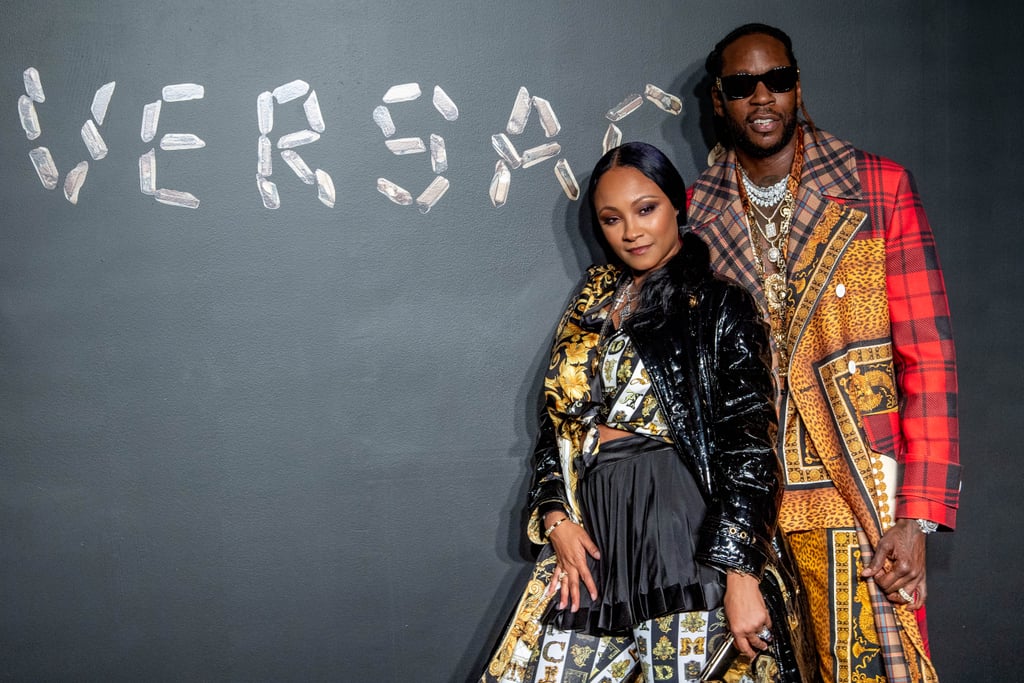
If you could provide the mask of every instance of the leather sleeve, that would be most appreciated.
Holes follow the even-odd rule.
[[[712,499],[698,545],[698,559],[721,569],[736,569],[760,577],[772,552],[771,547],[782,492],[781,471],[775,448],[777,424],[769,345],[766,327],[749,294],[731,283],[722,297],[715,332],[713,367],[716,387],[709,399],[713,402],[711,432],[713,445],[710,460]]]

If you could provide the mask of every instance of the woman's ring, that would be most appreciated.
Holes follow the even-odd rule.
[[[903,588],[899,588],[897,592],[901,599],[903,599],[907,604],[914,602],[914,597]]]
[[[764,641],[770,641],[772,637],[771,633],[768,627],[764,626],[760,631],[755,634],[758,638]]]
[[[559,577],[558,582],[561,583],[566,580],[567,574],[564,572],[562,572]]]

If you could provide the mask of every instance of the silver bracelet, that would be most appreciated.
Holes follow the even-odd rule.
[[[922,533],[927,535],[937,531],[939,525],[935,522],[921,518],[916,520],[916,521]]]

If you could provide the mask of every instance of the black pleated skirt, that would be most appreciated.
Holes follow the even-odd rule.
[[[603,444],[593,462],[586,466],[580,458],[579,500],[584,524],[601,553],[600,561],[587,558],[600,594],[594,602],[581,584],[581,608],[574,614],[567,609],[553,611],[548,620],[561,630],[583,631],[593,635],[620,635],[643,621],[678,612],[709,610],[721,606],[724,593],[724,575],[695,560],[696,542],[707,509],[697,484],[672,445],[635,434]]]

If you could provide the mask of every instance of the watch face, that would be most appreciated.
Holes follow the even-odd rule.
[[[929,534],[935,532],[938,528],[938,524],[935,522],[923,519],[916,519],[917,523],[924,534]]]

